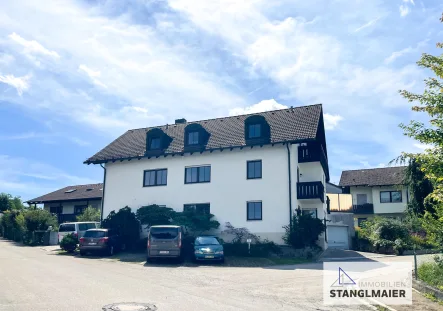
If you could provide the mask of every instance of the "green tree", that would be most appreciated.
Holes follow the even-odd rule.
[[[10,202],[11,196],[10,194],[2,193],[0,193],[0,212],[3,212],[7,210],[11,210],[11,206]]]
[[[426,210],[432,213],[436,212],[430,204],[425,204],[425,199],[429,194],[433,192],[433,187],[431,181],[427,179],[425,175],[421,169],[421,165],[419,161],[415,158],[411,158],[408,165],[406,169],[406,175],[405,181],[408,186],[410,193],[410,200],[408,204],[408,212],[416,216],[423,216]]]
[[[429,70],[434,73],[432,77],[425,79],[425,89],[422,94],[415,94],[405,90],[401,90],[400,94],[410,102],[417,103],[412,108],[413,111],[427,114],[430,121],[426,123],[413,120],[408,125],[402,124],[400,126],[404,131],[405,135],[413,138],[420,142],[430,146],[423,153],[417,154],[402,153],[402,159],[416,159],[420,164],[420,168],[426,178],[430,180],[433,186],[433,190],[425,199],[424,204],[428,204],[433,207],[434,212],[426,211],[423,217],[423,226],[435,242],[443,243],[443,54],[436,56],[424,53],[419,61],[417,62],[418,66]],[[443,43],[437,43],[437,48],[443,48]],[[440,21],[443,22],[443,15]]]
[[[140,224],[135,215],[132,211],[130,207],[126,206],[117,212],[113,211],[103,220],[102,225],[103,228],[114,229],[118,231],[122,238],[124,244],[129,248],[134,247],[139,240],[140,236]]]
[[[56,228],[58,224],[57,220],[55,216],[51,215],[51,213],[45,210],[41,209],[32,209],[25,212],[24,217],[27,231],[32,232],[38,230],[47,230],[49,226]]]
[[[193,209],[189,209],[180,213],[176,213],[173,221],[174,224],[183,226],[187,231],[192,233],[196,235],[199,235],[203,233],[215,229],[219,229],[220,223],[213,219],[214,215],[209,213],[205,213],[199,212]]]
[[[100,222],[101,218],[101,214],[99,209],[88,206],[83,212],[83,213],[77,216],[77,221],[91,221]]]
[[[166,225],[170,224],[172,220],[175,216],[175,211],[171,208],[161,206],[155,204],[147,206],[144,206],[138,209],[135,215],[142,225],[146,225],[148,227],[156,225]]]
[[[285,232],[283,237],[283,241],[288,245],[293,247],[297,249],[307,247],[315,247],[319,237],[319,235],[325,231],[325,226],[321,220],[317,218],[314,218],[310,215],[302,214],[300,215],[294,215],[292,221],[292,226],[284,226]]]

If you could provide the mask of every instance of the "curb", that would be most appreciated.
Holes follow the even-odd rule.
[[[398,256],[394,255],[379,255],[381,256],[363,257],[348,257],[328,258],[324,258],[317,260],[317,262],[334,261],[341,261],[360,260],[370,260],[376,258],[396,257]]]
[[[414,289],[415,289],[421,292],[422,293],[428,293],[434,295],[437,299],[442,300],[443,300],[443,291],[440,290],[421,281],[413,279],[412,285]]]

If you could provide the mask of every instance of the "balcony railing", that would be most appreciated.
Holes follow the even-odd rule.
[[[320,199],[324,204],[324,186],[322,182],[298,182],[297,185],[297,198],[300,199]]]
[[[58,222],[59,224],[67,222],[75,222],[76,220],[76,214],[59,214],[57,215],[58,219]]]
[[[320,162],[326,175],[328,175],[328,163],[326,155],[322,146],[323,145],[317,144],[309,144],[311,145],[303,146],[299,146],[298,149],[298,162],[300,163],[315,162]]]
[[[372,203],[367,203],[365,204],[357,205],[353,205],[353,213],[356,214],[373,214],[374,212],[374,207]]]

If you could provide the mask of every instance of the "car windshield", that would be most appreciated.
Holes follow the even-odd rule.
[[[71,232],[75,231],[75,224],[61,224],[59,228],[59,232]]]
[[[101,238],[106,236],[106,231],[90,230],[89,230],[85,232],[84,237],[91,238]]]
[[[174,239],[178,236],[179,230],[178,228],[170,228],[166,227],[162,228],[160,227],[150,228],[150,236],[155,239]]]
[[[198,237],[197,239],[196,237],[195,245],[219,245],[220,243],[218,241],[215,237]]]

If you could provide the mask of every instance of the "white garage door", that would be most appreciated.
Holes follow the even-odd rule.
[[[344,226],[329,226],[328,225],[327,230],[328,247],[330,248],[349,249],[348,227]]]

